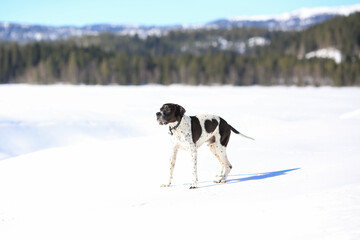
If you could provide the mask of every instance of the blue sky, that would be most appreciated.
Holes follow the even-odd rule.
[[[175,24],[199,24],[222,18],[246,15],[246,16],[272,14],[277,14],[294,10],[305,7],[334,6],[350,5],[360,3],[360,1],[348,0],[272,0],[179,0],[99,0],[95,1],[91,0],[0,0],[0,22],[11,22],[32,24],[53,25],[71,25],[80,26],[97,23],[124,24],[162,25]]]

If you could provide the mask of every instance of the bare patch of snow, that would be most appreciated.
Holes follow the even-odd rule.
[[[316,58],[326,58],[333,59],[337,64],[341,63],[342,59],[341,51],[335,48],[331,47],[327,48],[325,48],[310,52],[305,55],[306,60],[307,59]]]
[[[262,46],[270,44],[270,41],[265,38],[261,37],[253,37],[248,39],[248,43],[249,47]]]

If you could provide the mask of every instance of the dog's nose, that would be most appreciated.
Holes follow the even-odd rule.
[[[161,115],[160,111],[159,113],[158,111],[156,114],[157,117],[160,117]]]

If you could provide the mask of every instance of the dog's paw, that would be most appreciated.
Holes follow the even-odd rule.
[[[216,181],[216,183],[226,183],[226,180],[225,179],[221,179],[221,180]]]
[[[159,187],[169,187],[171,185],[169,184],[163,184]]]

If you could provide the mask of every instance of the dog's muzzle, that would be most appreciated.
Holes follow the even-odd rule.
[[[163,119],[163,114],[161,112],[157,112],[156,114],[157,120],[160,125],[165,125],[169,123],[167,121]]]

